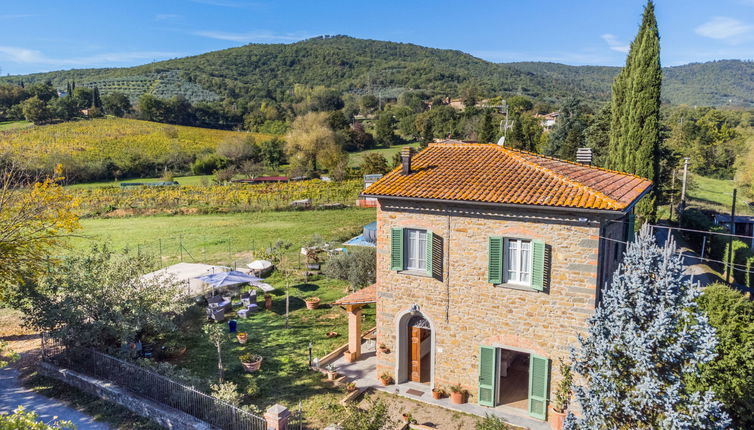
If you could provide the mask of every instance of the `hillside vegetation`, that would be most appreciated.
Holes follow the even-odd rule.
[[[111,174],[121,177],[159,176],[166,167],[189,165],[198,155],[214,152],[218,144],[230,138],[251,136],[259,140],[270,137],[262,134],[216,130],[163,124],[130,119],[107,118],[62,123],[0,132],[0,153],[7,153],[24,168],[50,171],[55,164],[62,162],[67,179],[74,182],[105,177]]]
[[[440,94],[458,95],[463,84],[473,83],[486,96],[521,94],[541,100],[557,101],[571,95],[594,101],[608,101],[613,77],[617,74],[619,67],[572,66],[541,62],[494,64],[459,51],[428,48],[411,44],[359,39],[343,36],[314,38],[291,44],[252,44],[190,57],[164,61],[131,68],[81,69],[0,78],[0,82],[32,82],[50,80],[59,88],[64,88],[70,80],[89,87],[98,86],[104,94],[114,91],[126,93],[133,100],[143,93],[164,97],[181,95],[193,102],[229,98],[235,100],[286,100],[289,90],[296,84],[311,86],[324,86],[347,92],[394,96],[407,89],[420,89]],[[673,104],[754,106],[754,62],[728,60],[665,68],[663,99]]]

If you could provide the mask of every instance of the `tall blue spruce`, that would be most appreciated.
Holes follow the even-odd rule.
[[[686,384],[684,376],[699,371],[699,366],[715,359],[716,336],[704,313],[698,309],[696,301],[701,287],[684,278],[681,257],[675,251],[675,243],[670,239],[662,249],[656,244],[649,228],[646,224],[638,234],[635,242],[628,245],[624,258],[603,298],[601,305],[588,322],[588,337],[579,337],[580,347],[572,351],[572,368],[581,384],[574,387],[575,400],[581,411],[579,418],[570,413],[563,428],[571,430],[654,429],[683,430],[727,429],[731,421],[712,391],[693,391]]]

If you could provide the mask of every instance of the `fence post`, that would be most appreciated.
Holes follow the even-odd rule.
[[[266,411],[264,415],[269,430],[288,430],[288,424],[290,415],[290,411],[285,407],[279,404],[275,404]]]

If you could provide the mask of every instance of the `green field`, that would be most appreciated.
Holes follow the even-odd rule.
[[[152,177],[150,178],[138,178],[119,181],[107,181],[76,184],[68,186],[68,188],[75,189],[84,189],[111,186],[120,186],[121,183],[132,183],[137,182],[142,183],[159,182],[165,179],[158,177]],[[178,176],[173,178],[173,180],[179,182],[180,185],[195,186],[202,185],[203,179],[205,179],[211,184],[214,177],[213,175],[194,175],[192,176]]]
[[[732,180],[717,179],[705,177],[694,174],[690,174],[690,185],[687,191],[688,204],[705,209],[711,209],[723,213],[729,213],[732,205],[732,193],[736,183]],[[742,215],[754,215],[754,211],[746,204],[754,199],[744,195],[739,190],[736,207],[736,213]]]
[[[395,153],[399,153],[402,148],[408,146],[413,148],[418,149],[420,144],[416,142],[408,144],[395,146],[388,148],[381,148],[362,151],[349,154],[349,166],[354,167],[359,166],[364,155],[371,153],[378,153],[384,156],[387,160],[389,165]]]
[[[8,131],[32,127],[33,123],[29,121],[7,121],[5,122],[0,122],[0,131]]]
[[[297,248],[314,234],[318,234],[327,240],[342,242],[360,233],[363,225],[375,220],[375,209],[348,208],[340,210],[238,213],[231,214],[82,219],[80,236],[71,240],[71,247],[74,252],[98,243],[106,242],[116,249],[127,247],[135,251],[146,252],[158,258],[161,253],[163,265],[172,264],[179,261],[212,263],[228,265],[242,265],[253,260],[254,251],[260,252],[278,240],[290,241],[294,245],[288,255],[290,259],[298,260]]]

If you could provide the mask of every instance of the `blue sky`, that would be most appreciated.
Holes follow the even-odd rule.
[[[402,0],[355,1],[175,0],[24,0],[3,0],[0,9],[0,74],[13,74],[86,67],[119,67],[184,56],[251,43],[288,43],[323,34],[343,34],[356,37],[405,42],[440,48],[458,49],[494,62],[525,61],[551,61],[571,64],[622,65],[628,45],[639,25],[644,0],[572,0],[422,1]],[[754,59],[754,0],[656,0],[656,7],[661,36],[663,65],[673,65],[727,58]]]

